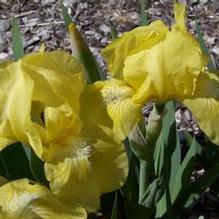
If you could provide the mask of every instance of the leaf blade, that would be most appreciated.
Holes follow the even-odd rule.
[[[22,41],[21,34],[19,30],[19,27],[17,21],[15,17],[13,17],[12,20],[12,48],[15,61],[16,60],[18,60],[24,56],[23,44]]]

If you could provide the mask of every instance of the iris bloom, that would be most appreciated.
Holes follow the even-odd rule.
[[[17,219],[15,218],[29,219],[33,218],[34,219],[38,218],[51,219],[57,219],[61,218],[66,219],[83,219],[87,218],[86,212],[83,208],[79,207],[75,207],[61,203],[51,192],[51,191],[44,186],[35,183],[27,179],[21,179],[12,181],[5,184],[0,187],[0,218],[5,219]]]
[[[10,64],[2,70],[0,86],[2,92],[0,98],[2,110],[1,126],[0,135],[2,148],[9,144],[18,140],[27,145],[30,145],[38,156],[45,161],[45,174],[50,183],[51,190],[57,197],[65,203],[69,204],[71,203],[84,206],[88,210],[92,211],[99,207],[99,197],[103,193],[112,191],[122,186],[125,181],[127,175],[128,167],[127,157],[122,143],[113,134],[111,129],[112,123],[101,103],[100,87],[85,84],[82,67],[72,56],[66,53],[56,51],[42,53],[30,54],[19,61]]]
[[[207,58],[202,54],[200,46],[196,39],[186,30],[185,19],[185,6],[181,4],[175,4],[174,7],[175,18],[176,22],[170,30],[160,21],[153,22],[148,26],[139,27],[125,34],[113,42],[103,50],[103,55],[106,59],[111,73],[111,79],[105,82],[102,90],[102,94],[107,105],[107,109],[108,113],[114,122],[114,131],[118,134],[121,139],[125,138],[138,120],[141,113],[142,106],[149,101],[160,102],[165,102],[169,100],[175,100],[181,102],[190,109],[196,118],[201,128],[214,143],[219,144],[219,131],[218,127],[219,121],[219,79],[214,73],[210,73],[206,70]]]

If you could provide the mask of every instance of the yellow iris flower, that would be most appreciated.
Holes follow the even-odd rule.
[[[27,55],[22,59],[16,62],[10,64],[2,70],[1,75],[2,79],[0,85],[2,92],[0,98],[2,108],[0,124],[0,146],[3,148],[10,143],[18,140],[27,145],[30,145],[38,156],[45,161],[45,174],[50,183],[50,187],[52,191],[59,199],[68,204],[72,203],[85,207],[87,210],[92,211],[99,207],[99,199],[101,194],[112,191],[122,186],[125,182],[128,170],[128,163],[123,144],[114,136],[111,129],[112,123],[102,103],[100,90],[101,86],[86,85],[82,67],[71,55],[58,51],[53,52],[45,52]]]
[[[214,143],[219,144],[219,130],[217,126],[219,123],[219,79],[214,73],[210,73],[206,71],[207,58],[202,54],[200,46],[196,39],[186,30],[185,19],[185,6],[181,4],[175,3],[174,8],[175,18],[176,22],[170,30],[160,21],[156,21],[147,26],[137,28],[125,34],[113,42],[103,50],[102,54],[106,58],[112,78],[104,83],[102,90],[102,94],[107,106],[108,113],[114,122],[114,130],[122,140],[126,137],[137,122],[141,113],[141,108],[147,101],[164,102],[172,99],[183,103],[193,112],[201,128]]]
[[[35,183],[27,179],[21,179],[9,182],[0,187],[0,218],[5,219],[37,219],[61,219],[59,218],[68,219],[83,219],[87,218],[86,212],[83,208],[79,207],[72,206],[64,204],[57,199],[51,192],[51,191],[44,186]]]

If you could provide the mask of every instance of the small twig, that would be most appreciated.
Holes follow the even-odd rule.
[[[30,11],[24,12],[16,15],[13,17],[18,18],[23,17],[27,15],[32,14],[36,11],[32,10]]]
[[[55,25],[59,25],[63,24],[64,26],[64,21],[50,21],[52,22],[39,23],[29,24],[19,25],[19,28],[31,27],[38,26],[42,27],[46,26]]]

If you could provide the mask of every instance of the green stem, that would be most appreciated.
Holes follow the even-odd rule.
[[[149,174],[149,166],[148,162],[144,160],[140,160],[140,166],[139,183],[139,204],[140,204],[148,187],[148,186],[149,178],[148,180]]]

